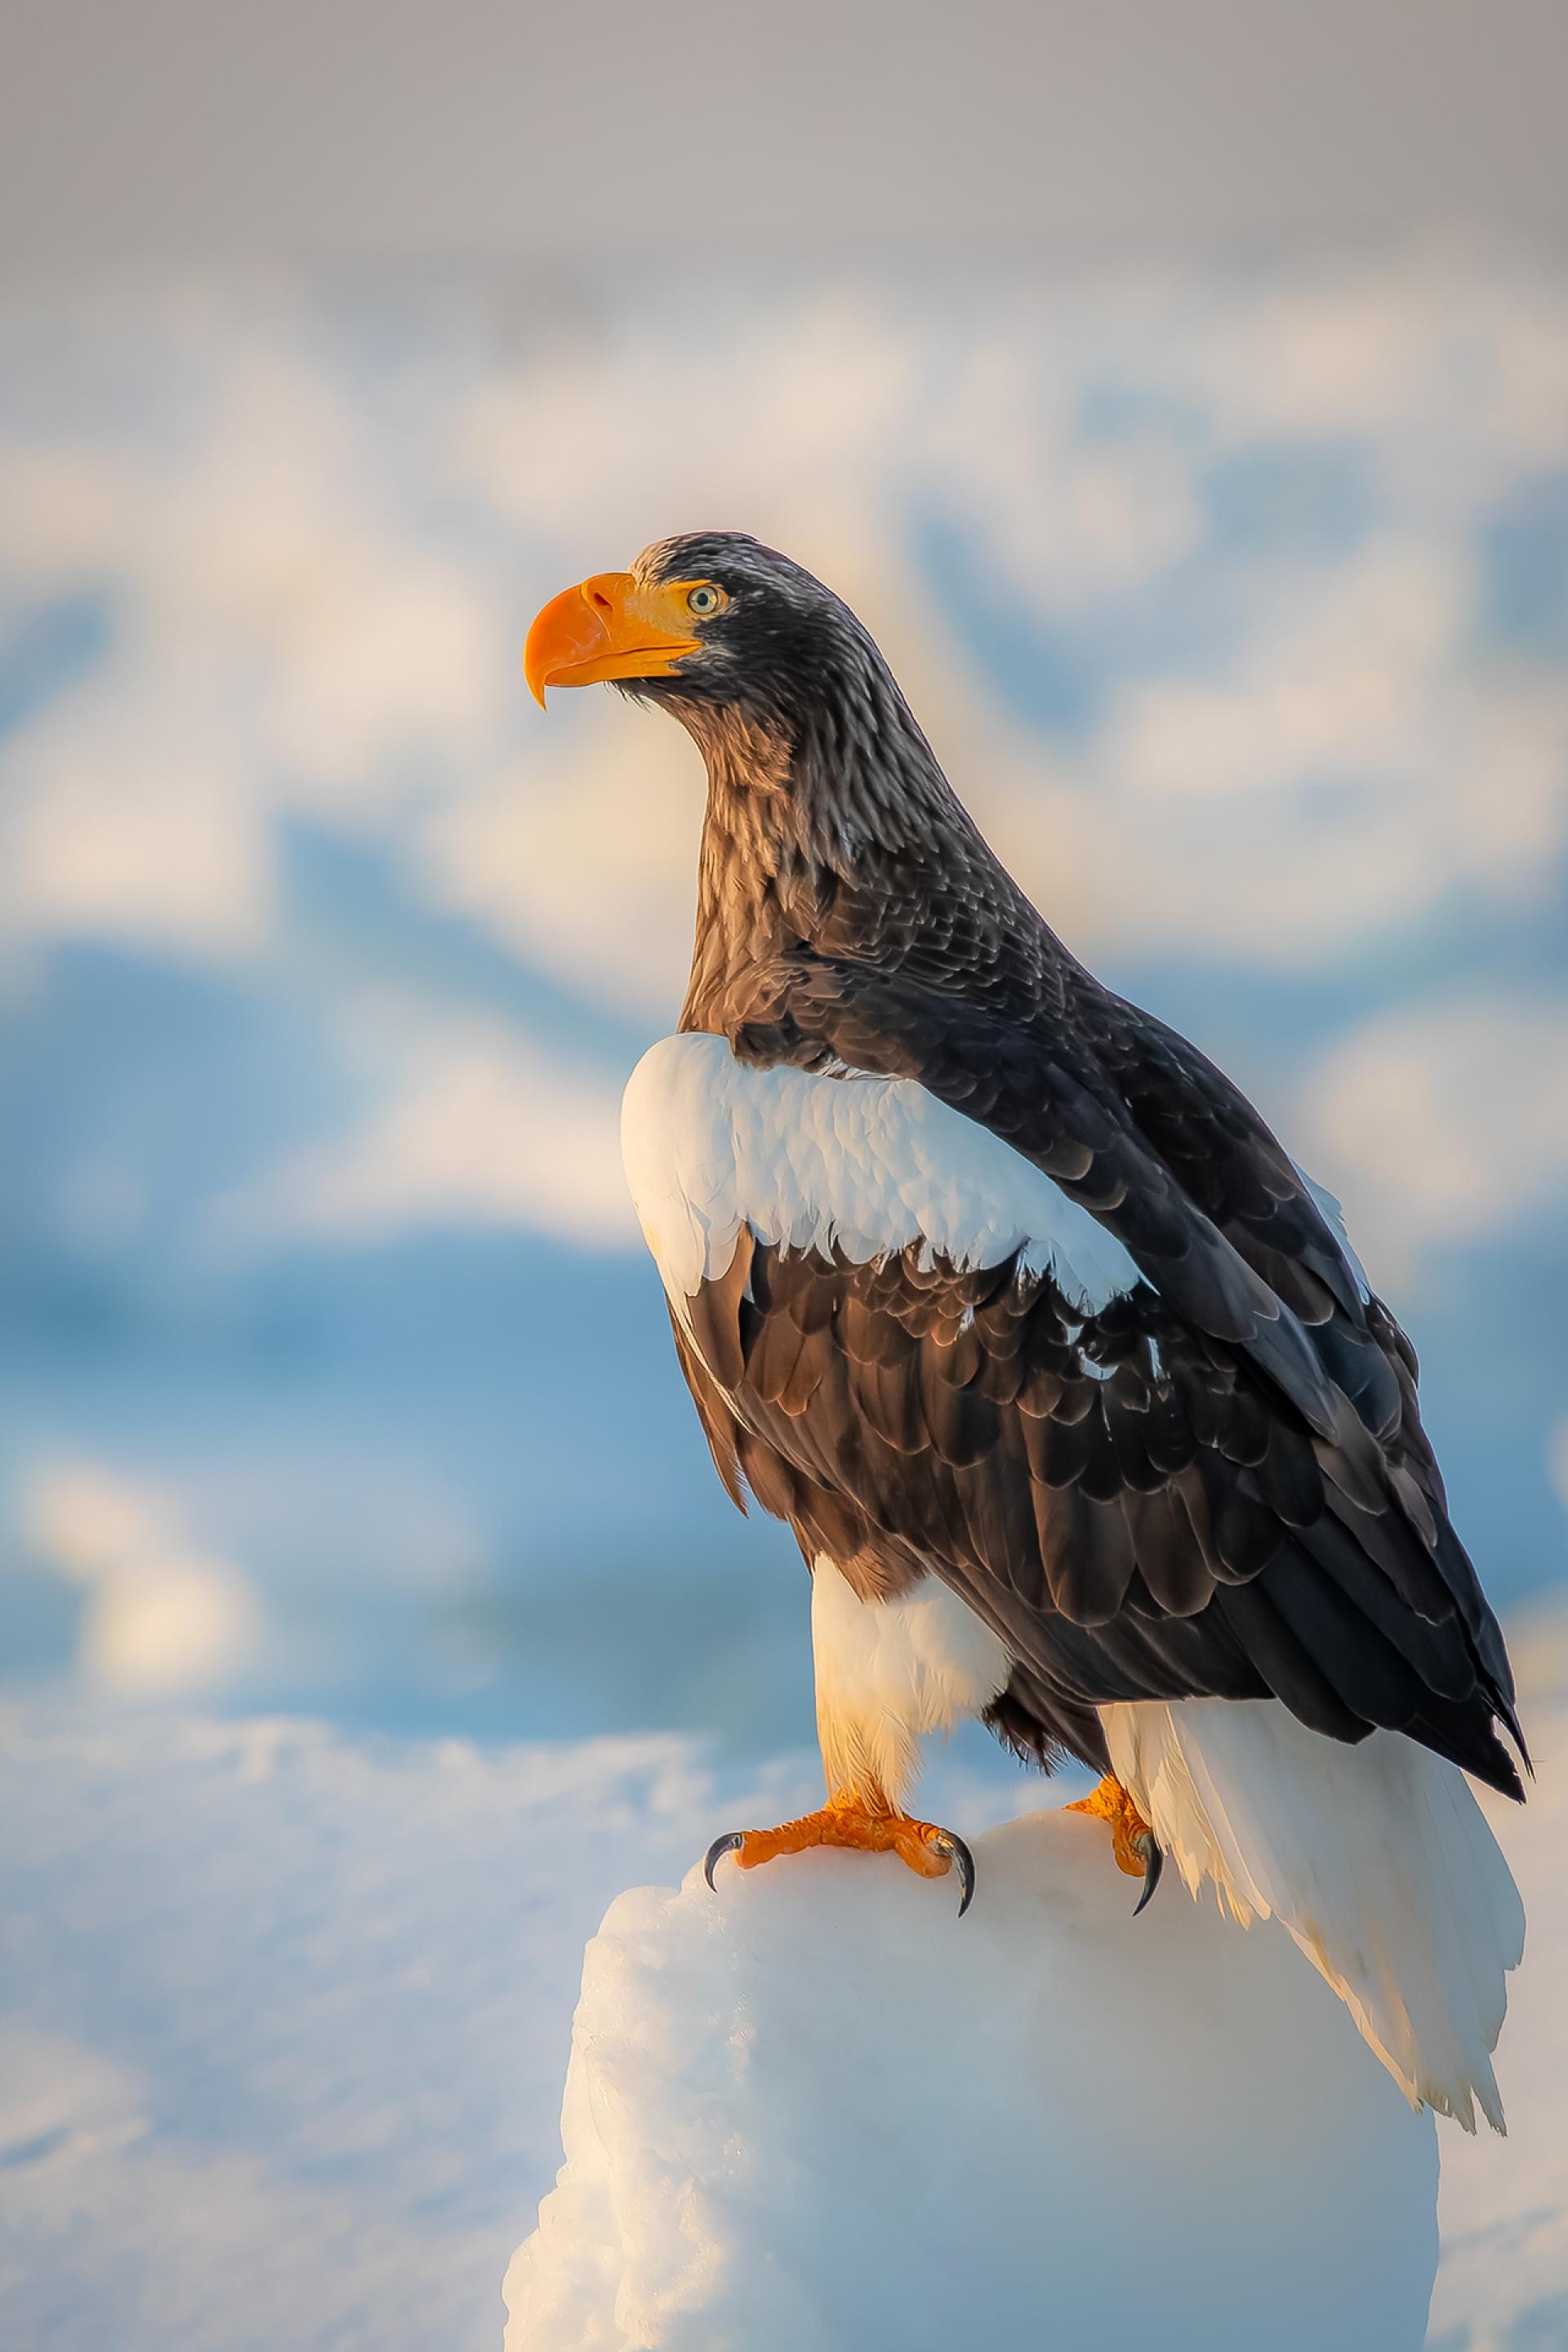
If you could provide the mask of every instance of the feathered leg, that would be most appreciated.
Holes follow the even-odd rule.
[[[921,1736],[947,1728],[963,1715],[982,1715],[1005,1683],[1011,1664],[996,1637],[932,1576],[901,1600],[863,1601],[832,1560],[818,1559],[814,1570],[813,1633],[818,1734],[829,1798],[825,1808],[773,1830],[727,1832],[710,1847],[704,1866],[710,1885],[718,1860],[731,1853],[742,1869],[822,1845],[871,1853],[892,1853],[922,1876],[941,1876],[956,1868],[961,1888],[960,1915],[969,1906],[975,1874],[969,1849],[954,1832],[908,1814],[902,1801],[919,1774]]]

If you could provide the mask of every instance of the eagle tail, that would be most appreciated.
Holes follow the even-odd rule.
[[[1274,1915],[1350,2009],[1363,2036],[1415,2105],[1426,2105],[1475,2131],[1477,2105],[1499,2133],[1506,2128],[1491,2058],[1507,2009],[1506,1977],[1523,1953],[1524,1911],[1510,1869],[1460,1770],[1401,1734],[1377,1730],[1352,1746],[1311,1732],[1279,1703],[1192,1699],[1171,1705],[1142,1701],[1100,1709],[1114,1769],[1194,1894],[1206,1879],[1241,1925]]]

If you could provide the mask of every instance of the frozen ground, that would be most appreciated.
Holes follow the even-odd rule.
[[[484,1752],[462,1745],[354,1744],[294,1723],[226,1725],[14,1713],[4,1723],[0,1861],[7,1897],[0,1955],[0,2341],[44,2352],[497,2352],[506,2263],[560,2160],[557,2116],[583,1946],[612,1898],[629,1885],[677,1883],[712,1831],[738,1818],[773,1818],[806,1788],[806,1767],[792,1760],[722,1785],[677,1738],[607,1741]],[[1531,1912],[1531,1942],[1500,2056],[1513,2135],[1506,2145],[1442,2133],[1444,2247],[1430,2341],[1443,2352],[1533,2352],[1568,2339],[1568,2011],[1562,1999],[1568,1923],[1561,1865],[1568,1799],[1568,1634],[1558,1618],[1521,1639],[1542,1782],[1531,1810],[1502,1823]],[[932,1806],[971,1831],[1026,1801],[1037,1783],[973,1778],[952,1765],[932,1788]]]

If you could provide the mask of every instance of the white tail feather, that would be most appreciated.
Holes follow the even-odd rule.
[[[1415,2104],[1426,2104],[1474,2131],[1476,2104],[1500,2133],[1505,2126],[1491,2059],[1506,2011],[1506,1974],[1522,1956],[1524,1910],[1508,1866],[1461,1771],[1401,1735],[1378,1731],[1353,1747],[1311,1733],[1279,1702],[1194,1701],[1116,1705],[1100,1709],[1114,1769],[1194,1893],[1206,1878],[1242,1925],[1274,1915],[1350,2008],[1363,2036]]]

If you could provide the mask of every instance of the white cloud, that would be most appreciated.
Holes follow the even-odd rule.
[[[280,771],[284,797],[327,806],[377,790],[377,766],[429,750],[471,754],[486,740],[510,663],[503,616],[490,608],[472,568],[445,551],[387,461],[365,437],[346,384],[287,351],[283,356],[248,354],[226,373],[217,430],[198,457],[156,497],[156,529],[133,572],[148,600],[152,660],[193,642],[240,688],[257,676],[265,754]]]
[[[926,335],[882,302],[845,296],[803,302],[788,296],[737,313],[734,306],[666,301],[658,311],[634,310],[601,341],[561,343],[524,365],[478,384],[453,424],[453,463],[491,506],[557,542],[584,572],[623,566],[647,542],[679,530],[740,527],[790,548],[849,558],[885,495],[889,472],[917,394]]]
[[[274,822],[292,810],[355,824],[395,823],[424,763],[481,763],[510,690],[515,648],[503,604],[450,525],[420,509],[411,477],[429,488],[427,467],[367,434],[348,381],[311,349],[300,319],[285,311],[240,328],[234,318],[205,317],[171,340],[167,319],[144,321],[139,358],[160,363],[161,415],[180,415],[178,436],[149,432],[135,407],[92,439],[0,448],[0,501],[18,500],[3,558],[14,594],[41,598],[92,585],[108,589],[114,619],[110,651],[88,680],[7,742],[5,908],[13,936],[89,935],[150,940],[216,956],[252,951],[265,935],[272,907]]]
[[[1268,593],[1263,620],[1235,669],[1213,679],[1157,679],[1124,693],[1102,755],[1106,768],[1141,794],[1199,798],[1278,789],[1297,774],[1355,769],[1398,772],[1431,746],[1413,739],[1419,704],[1415,689],[1426,685],[1449,656],[1467,613],[1468,570],[1457,550],[1381,540],[1352,560],[1305,578],[1288,572]]]
[[[1532,469],[1568,463],[1568,307],[1555,283],[1516,271],[1277,273],[1259,288],[1165,277],[970,295],[629,302],[595,331],[551,329],[511,365],[486,366],[451,336],[396,393],[287,304],[93,313],[83,368],[122,391],[106,423],[0,447],[7,573],[25,594],[103,581],[117,615],[106,667],[9,747],[4,909],[11,934],[158,938],[197,954],[252,953],[271,922],[273,830],[292,811],[391,836],[416,882],[602,1002],[646,1006],[672,998],[689,940],[693,763],[682,740],[650,719],[577,709],[546,730],[521,698],[516,654],[534,597],[676,527],[750,526],[820,569],[870,620],[963,792],[1075,940],[1311,970],[1478,881],[1501,905],[1526,905],[1568,829],[1568,688],[1486,657],[1476,643],[1476,519]],[[970,529],[999,595],[1093,634],[1100,606],[1194,558],[1194,592],[1215,601],[1216,649],[1110,669],[1105,711],[1067,767],[1003,713],[993,682],[962,648],[939,581],[916,585],[909,528],[932,508]],[[1268,564],[1204,543],[1198,467],[1225,449],[1329,444],[1365,468],[1374,531],[1362,546]],[[1112,432],[1084,419],[1107,387],[1127,411]]]
[[[371,1241],[407,1228],[431,1224],[497,1224],[534,1227],[584,1245],[624,1245],[636,1231],[621,1171],[618,1086],[574,1068],[500,1022],[388,996],[358,1004],[342,1027],[348,1052],[379,1076],[383,1097],[362,1129],[343,1141],[315,1148],[272,1170],[214,1210],[214,1230],[237,1238],[287,1233]]]
[[[211,679],[198,670],[178,692],[174,676],[154,677],[129,660],[116,673],[96,678],[19,737],[0,760],[5,789],[0,812],[0,902],[13,937],[88,937],[148,942],[219,961],[255,950],[268,936],[271,916],[271,853],[265,813]]]
[[[1384,538],[1331,571],[1283,578],[1244,647],[1222,673],[1147,678],[1121,691],[1066,792],[1031,793],[1026,749],[1016,747],[1011,766],[1024,809],[1036,803],[1039,846],[1022,872],[1060,909],[1064,885],[1090,942],[1214,956],[1304,971],[1331,964],[1354,942],[1419,917],[1459,889],[1480,889],[1497,903],[1526,908],[1540,898],[1552,856],[1568,838],[1568,687],[1548,679],[1479,674],[1467,653],[1471,587],[1468,563],[1457,549]]]
[[[1556,1430],[1550,1443],[1548,1452],[1548,1470],[1565,1511],[1568,1511],[1568,1421],[1564,1421]]]
[[[535,750],[431,816],[424,839],[428,885],[449,906],[479,921],[508,947],[558,975],[589,1002],[617,1009],[678,1004],[690,956],[698,842],[705,785],[700,758],[682,730],[661,714],[639,709],[606,694],[557,694]]]
[[[86,1601],[79,1641],[77,1666],[90,1681],[124,1696],[153,1697],[222,1685],[245,1661],[255,1641],[259,1616],[248,1581],[231,1563],[199,1545],[189,1532],[179,1496],[154,1483],[131,1479],[91,1462],[78,1460],[45,1465],[33,1474],[21,1496],[20,1519],[26,1538],[53,1570],[85,1588]]]
[[[913,444],[901,467],[904,479],[933,493],[944,510],[981,532],[999,581],[1030,607],[1057,616],[1137,586],[1189,553],[1200,537],[1202,518],[1195,492],[1194,453],[1186,438],[1151,424],[1106,439],[1084,436],[1079,413],[1102,352],[1063,352],[1035,319],[1014,317],[998,331],[991,320],[949,368],[940,395],[904,421]]]
[[[1119,335],[1137,376],[1155,375],[1171,395],[1191,401],[1217,446],[1299,440],[1363,450],[1377,494],[1405,518],[1414,511],[1449,527],[1465,523],[1523,471],[1563,463],[1568,404],[1568,304],[1561,276],[1491,255],[1468,267],[1407,257],[1402,265],[1329,263],[1275,272],[1250,288],[1223,281],[1157,285],[1124,309]]]
[[[1441,997],[1382,1016],[1352,1032],[1321,1058],[1302,1086],[1302,1113],[1316,1149],[1315,1171],[1345,1199],[1354,1229],[1367,1234],[1373,1254],[1469,1242],[1507,1231],[1561,1200],[1568,1181],[1568,1000],[1492,991]]]
[[[70,443],[51,447],[24,444],[0,447],[0,509],[6,515],[5,567],[12,577],[41,592],[58,591],[125,560],[144,503],[135,464],[112,450]]]

